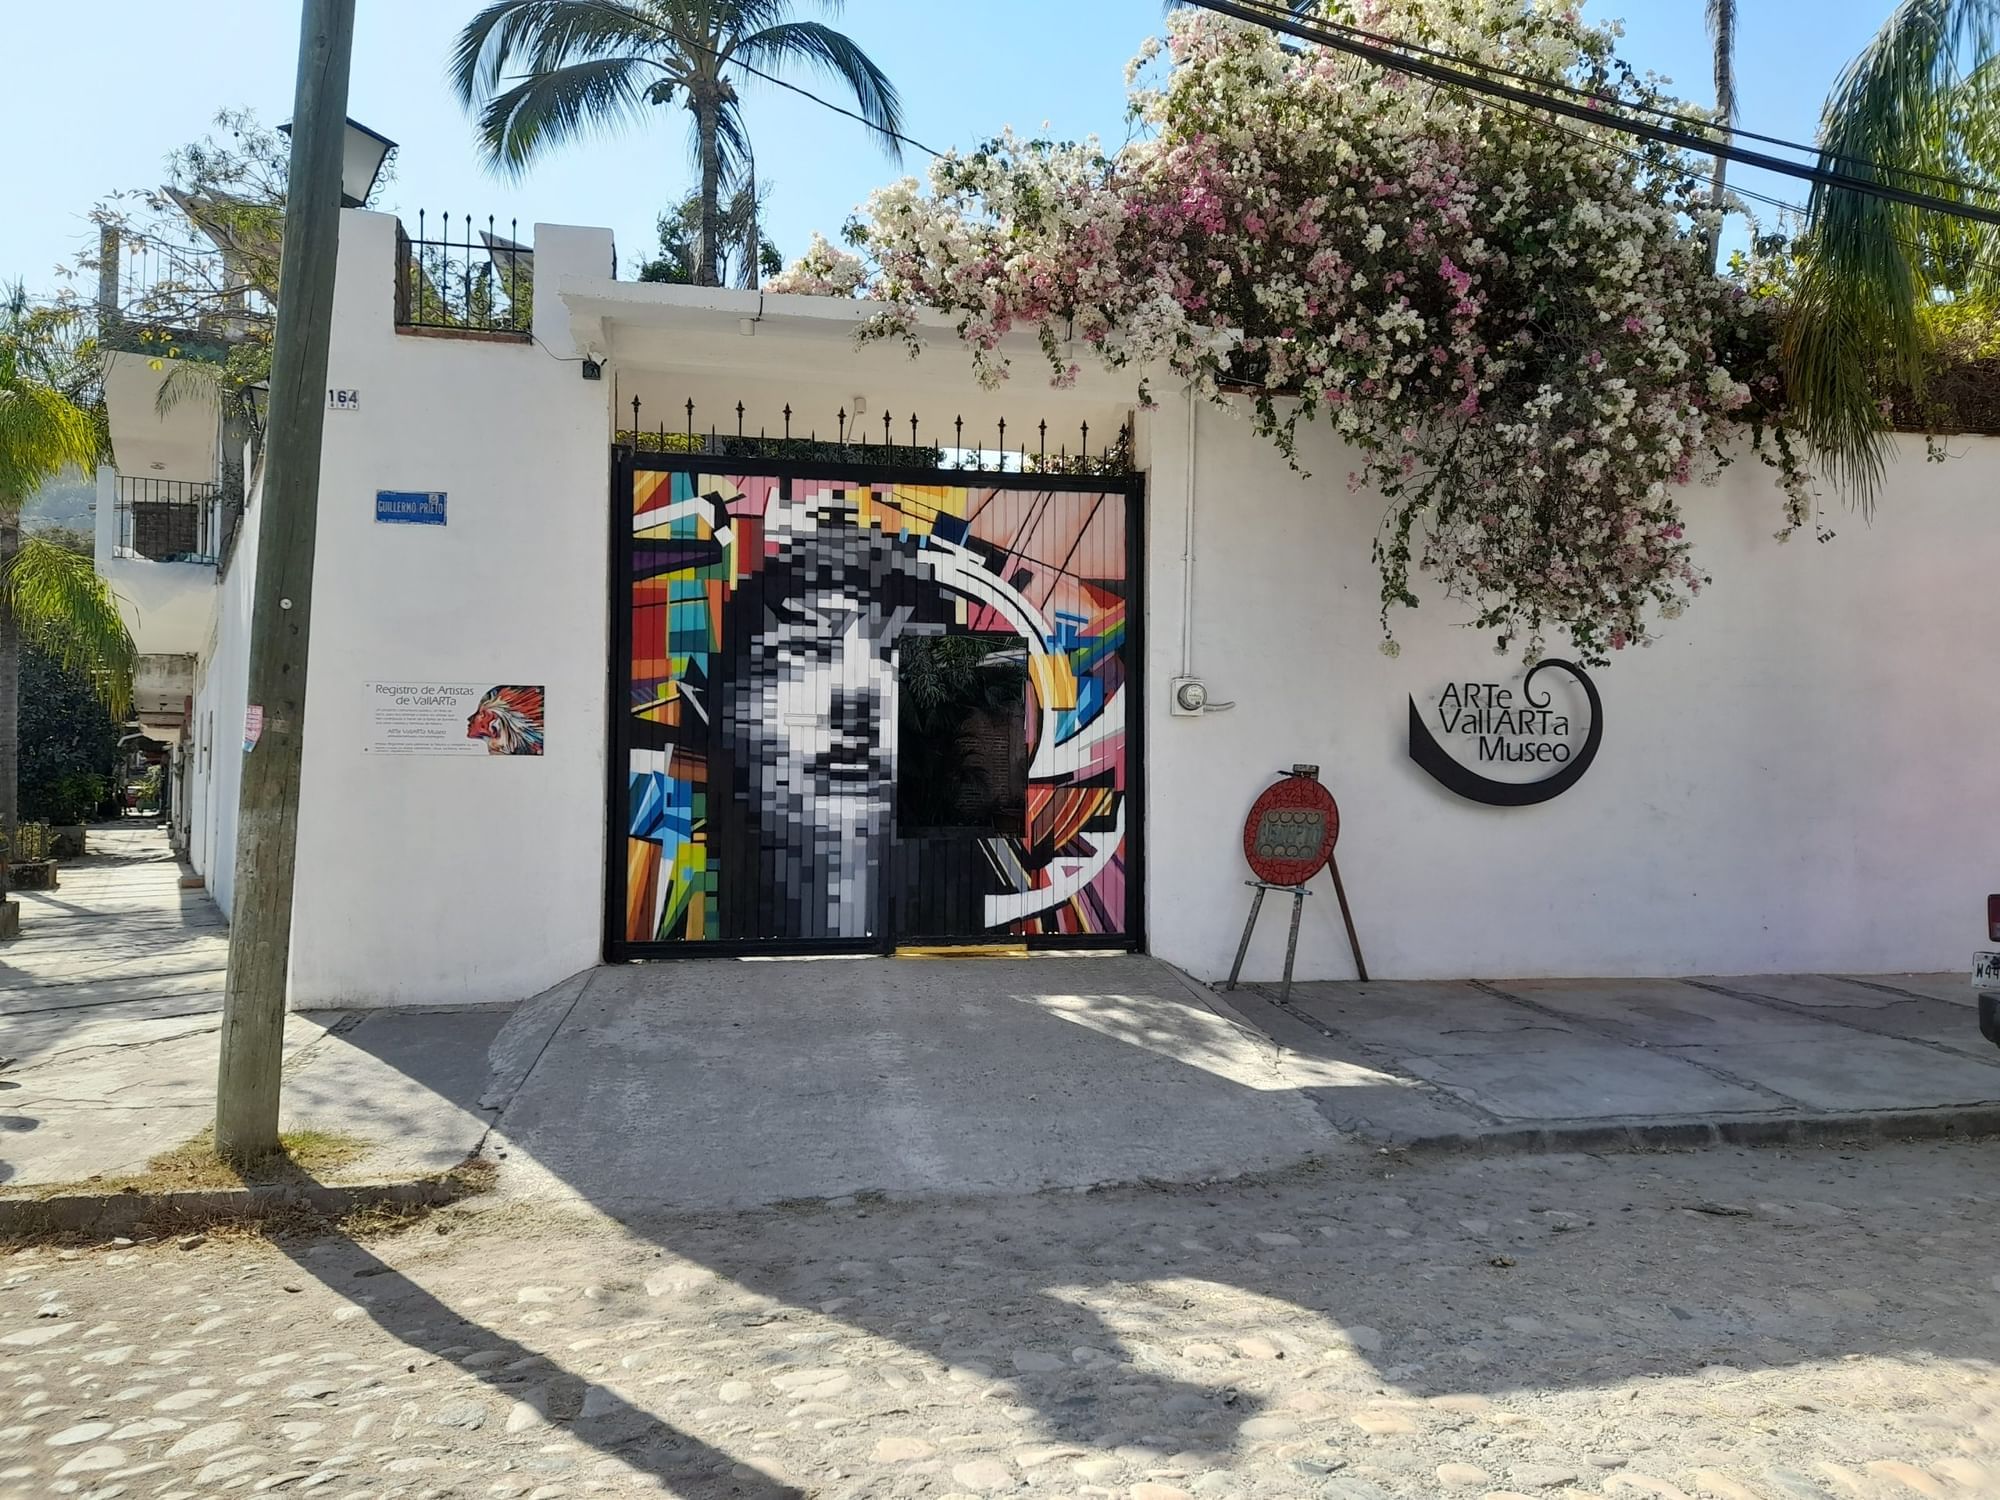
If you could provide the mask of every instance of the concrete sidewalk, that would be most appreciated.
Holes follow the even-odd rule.
[[[591,969],[525,1005],[452,1012],[366,1011],[288,1018],[283,1120],[361,1137],[371,1148],[336,1181],[394,1181],[447,1169],[476,1150],[500,1163],[499,1191],[525,1199],[582,1202],[621,1216],[849,1196],[1011,1193],[1134,1181],[1227,1178],[1383,1144],[1530,1149],[2000,1131],[2000,1053],[1983,1041],[1961,976],[1299,985],[1286,1007],[1254,989],[1220,996],[1147,957],[1021,959],[697,961]],[[200,891],[184,891],[157,826],[106,829],[56,893],[24,895],[24,937],[0,949],[0,1054],[20,1059],[0,1079],[0,1189],[113,1177],[196,1135],[210,1120],[226,937],[219,914]]]
[[[90,827],[86,858],[63,864],[57,890],[14,893],[23,907],[20,938],[0,945],[0,1059],[14,1059],[0,1076],[0,1189],[66,1182],[139,1169],[152,1156],[190,1140],[211,1123],[228,940],[226,921],[205,890],[180,888],[181,871],[159,822],[136,820]],[[506,1018],[489,1008],[467,1017],[392,1013],[291,1015],[286,1020],[283,1129],[310,1124],[374,1143],[352,1172],[366,1178],[402,1177],[450,1168],[477,1147],[492,1117],[476,1107],[487,1076],[486,1048]]]
[[[1294,986],[1289,1004],[1279,1006],[1274,985],[1224,996],[1250,1022],[1303,1058],[1373,1071],[1407,1086],[1361,1091],[1315,1089],[1314,1098],[1340,1127],[1368,1139],[1401,1144],[1578,1147],[1591,1145],[1795,1141],[1875,1134],[1903,1136],[2000,1131],[2000,1051],[1982,1038],[1964,974],[1861,976],[1785,975],[1687,979],[1312,983]]]

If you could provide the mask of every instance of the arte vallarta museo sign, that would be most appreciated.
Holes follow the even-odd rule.
[[[1494,806],[1526,806],[1548,801],[1577,784],[1594,760],[1602,740],[1602,707],[1597,689],[1582,668],[1565,660],[1547,659],[1530,668],[1517,689],[1492,681],[1452,681],[1439,695],[1434,709],[1439,733],[1435,733],[1413,695],[1409,701],[1409,755],[1413,761],[1446,788],[1470,800]],[[1587,704],[1588,722],[1581,744],[1575,743],[1575,716],[1546,686],[1537,694],[1536,678],[1551,668],[1569,674],[1580,687]],[[1548,775],[1526,780],[1489,776],[1480,767],[1548,767]]]

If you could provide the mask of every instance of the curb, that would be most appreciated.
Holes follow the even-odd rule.
[[[287,1210],[308,1209],[331,1217],[376,1207],[423,1208],[445,1206],[479,1191],[450,1176],[411,1182],[336,1186],[287,1184],[222,1190],[157,1193],[66,1194],[39,1199],[0,1199],[0,1234],[30,1234],[70,1231],[121,1233],[158,1218],[207,1219],[256,1219]]]
[[[2000,1137],[2000,1104],[1911,1110],[1864,1111],[1808,1116],[1744,1116],[1707,1119],[1596,1121],[1567,1124],[1480,1127],[1435,1133],[1385,1131],[1356,1118],[1340,1122],[1340,1127],[1367,1141],[1414,1153],[1451,1154],[1557,1153],[1688,1149],[1726,1145],[1743,1147],[1816,1146],[1862,1141],[1881,1142]]]

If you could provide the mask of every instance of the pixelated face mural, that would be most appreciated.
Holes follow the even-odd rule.
[[[629,943],[879,939],[885,935],[1120,934],[1125,932],[1126,494],[874,484],[640,470],[632,476],[630,720],[625,937]],[[897,649],[912,635],[1018,635],[1028,663],[1019,730],[1029,770],[1020,828],[923,838],[896,827]]]

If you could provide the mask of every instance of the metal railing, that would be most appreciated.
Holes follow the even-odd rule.
[[[235,529],[234,506],[226,505],[218,484],[120,475],[117,494],[118,556],[159,561],[216,564]]]
[[[1044,418],[1029,429],[1000,417],[991,428],[969,427],[962,416],[926,428],[919,413],[898,417],[885,410],[879,418],[856,418],[841,405],[824,424],[787,404],[780,414],[781,430],[749,429],[744,402],[719,414],[723,421],[700,417],[693,399],[649,424],[640,397],[630,399],[631,425],[624,427],[622,410],[614,442],[638,451],[844,462],[862,461],[908,467],[1003,473],[1122,476],[1135,472],[1132,428],[1128,419],[1108,435],[1083,419],[1076,428],[1054,427]]]
[[[100,230],[98,304],[107,343],[114,348],[142,348],[150,352],[170,346],[188,346],[193,354],[240,341],[257,329],[270,327],[276,307],[249,279],[243,265],[222,252],[164,244],[144,236],[127,237],[109,226]]]
[[[457,216],[461,229],[452,232],[453,214],[444,214],[433,224],[420,209],[415,238],[399,223],[397,239],[395,319],[397,327],[510,334],[531,338],[534,251],[518,240],[518,222],[511,219],[507,235],[498,234],[493,215],[479,229],[470,215]]]

